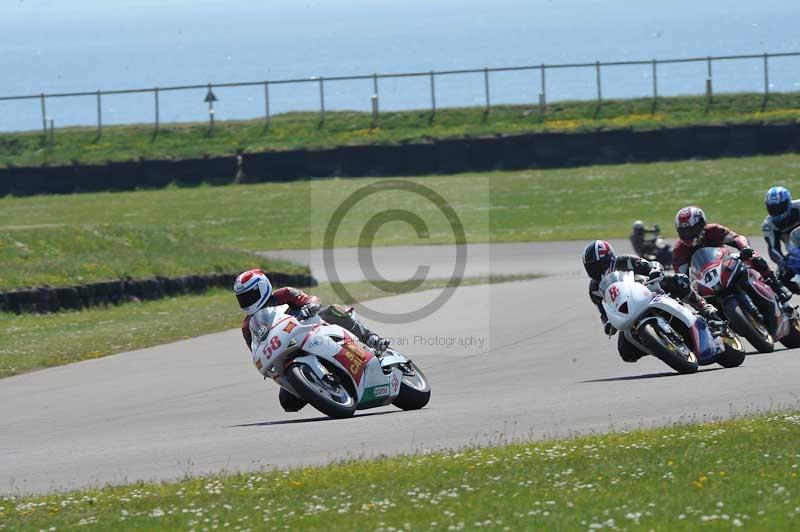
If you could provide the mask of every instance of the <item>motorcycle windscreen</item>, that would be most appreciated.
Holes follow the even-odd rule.
[[[633,272],[617,271],[613,271],[605,276],[601,281],[599,287],[601,292],[603,293],[614,283],[624,281],[625,279],[629,279],[633,280],[634,276]]]
[[[690,266],[691,277],[697,279],[706,267],[714,263],[718,263],[721,259],[725,251],[721,248],[704,247],[694,252],[691,259]]]

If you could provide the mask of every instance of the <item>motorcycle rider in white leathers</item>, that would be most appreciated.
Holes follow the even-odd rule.
[[[794,275],[786,270],[784,262],[786,257],[781,244],[788,246],[791,232],[800,226],[800,200],[792,200],[791,193],[785,188],[778,185],[769,189],[765,196],[765,204],[768,214],[762,225],[762,232],[767,243],[769,256],[778,266],[779,271],[778,276],[781,281],[794,290],[798,289],[795,284],[787,281]]]
[[[289,308],[288,313],[302,321],[317,315],[328,323],[338,325],[354,334],[359,340],[372,349],[376,356],[380,356],[388,347],[390,340],[381,337],[368,329],[354,316],[353,312],[339,305],[321,306],[320,298],[305,293],[295,288],[286,287],[273,291],[272,286],[264,272],[258,269],[244,271],[236,277],[234,284],[234,292],[240,307],[246,314],[241,327],[243,338],[249,350],[254,349],[254,343],[267,337],[269,324],[264,321],[270,313],[268,308],[287,304]],[[287,411],[296,411],[303,407],[306,403],[281,387],[279,395],[280,405]]]

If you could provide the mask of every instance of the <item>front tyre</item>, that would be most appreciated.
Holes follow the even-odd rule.
[[[429,383],[423,372],[412,362],[409,361],[399,367],[403,372],[398,396],[394,399],[393,404],[399,408],[406,410],[415,410],[420,409],[427,405],[430,399],[431,392]]]
[[[641,327],[638,332],[639,338],[642,343],[651,353],[677,372],[683,374],[687,374],[697,372],[699,367],[696,355],[691,351],[679,335],[673,331],[670,335],[666,333],[652,323],[648,323]]]
[[[774,351],[774,341],[766,326],[744,310],[740,304],[735,298],[732,297],[724,302],[724,311],[726,316],[730,322],[731,328],[750,342],[756,350],[762,353],[768,353]]]
[[[352,392],[343,383],[343,379],[335,373],[330,373],[321,379],[316,374],[311,367],[303,363],[294,363],[287,370],[285,377],[300,397],[321,412],[333,418],[339,419],[352,417],[356,410],[357,403]]]

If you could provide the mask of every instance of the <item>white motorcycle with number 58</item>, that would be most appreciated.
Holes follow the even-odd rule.
[[[259,321],[265,324],[252,343],[253,362],[260,373],[331,418],[348,418],[357,410],[371,408],[392,404],[404,410],[421,409],[429,402],[430,386],[422,371],[410,360],[398,352],[390,348],[379,358],[367,347],[356,339],[352,333],[337,325],[328,324],[317,316],[300,322],[296,317],[284,313],[285,306],[260,310]]]
[[[745,357],[741,342],[724,322],[715,323],[716,331],[712,332],[705,321],[684,305],[660,291],[657,279],[643,283],[637,282],[634,272],[611,272],[602,279],[600,287],[604,297],[602,304],[610,323],[632,344],[644,353],[655,356],[679,373],[692,373],[698,371],[698,366],[718,363],[725,367],[740,366]]]

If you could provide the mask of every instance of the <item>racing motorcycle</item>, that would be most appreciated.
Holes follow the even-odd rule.
[[[706,247],[695,251],[690,261],[690,277],[697,292],[722,311],[734,330],[745,338],[760,352],[764,353],[773,351],[775,342],[779,341],[788,348],[800,347],[800,322],[796,309],[782,306],[776,294],[757,271],[748,267],[739,254],[727,248]]]
[[[722,322],[715,322],[713,332],[706,322],[687,307],[661,291],[658,277],[643,283],[637,281],[634,272],[611,272],[599,284],[604,296],[602,303],[609,321],[629,341],[641,351],[658,358],[679,373],[694,373],[702,365],[717,363],[725,367],[740,366],[746,357],[740,339]]]
[[[356,410],[372,408],[392,404],[404,410],[421,409],[429,402],[431,390],[428,381],[423,373],[412,361],[393,349],[387,349],[380,358],[375,356],[372,350],[356,339],[352,333],[337,325],[328,324],[317,316],[300,322],[293,316],[280,311],[281,307],[265,310],[265,325],[258,332],[258,341],[252,352],[254,364],[260,373],[321,412],[333,418],[350,418]]]
[[[630,236],[630,240],[633,248],[637,255],[646,260],[660,263],[666,270],[672,270],[672,257],[673,259],[672,247],[664,239],[660,237],[660,228],[655,224],[653,232],[656,234],[651,238],[637,237],[634,231]]]

